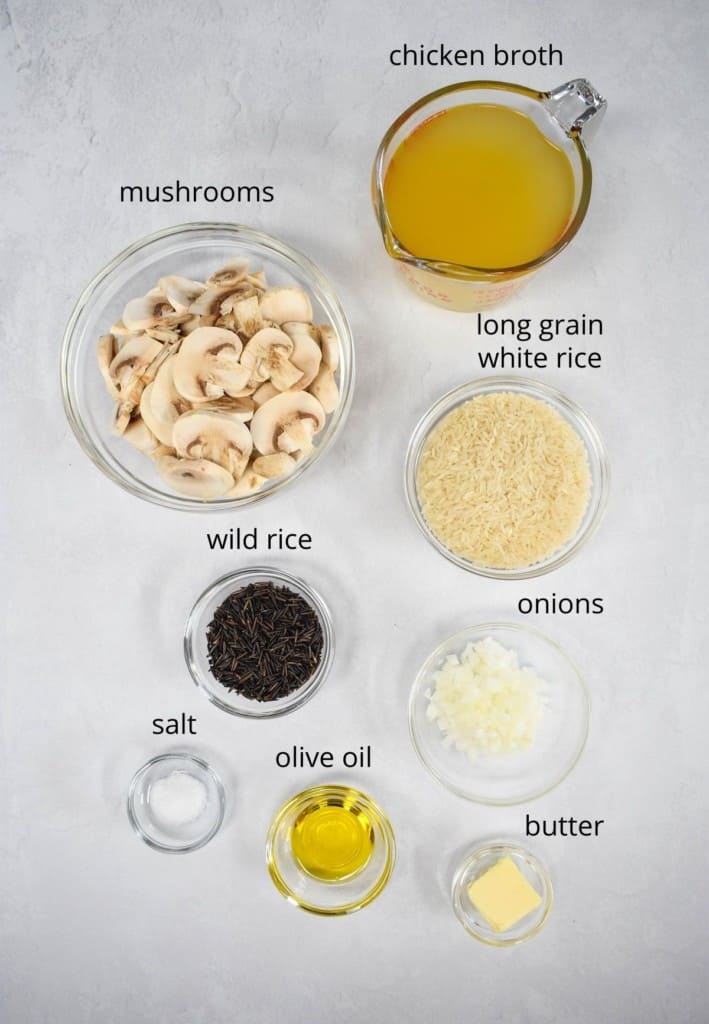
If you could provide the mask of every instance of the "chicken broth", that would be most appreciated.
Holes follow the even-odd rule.
[[[391,228],[398,241],[414,256],[486,269],[512,268],[532,261],[543,255],[562,237],[572,217],[574,204],[574,173],[570,162],[564,151],[548,139],[529,116],[504,106],[491,104],[468,104],[453,107],[427,119],[400,144],[391,160],[384,179],[384,197]]]

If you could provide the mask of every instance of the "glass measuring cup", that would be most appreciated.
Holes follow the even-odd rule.
[[[598,127],[607,103],[586,79],[574,79],[549,92],[541,92],[520,85],[490,81],[471,81],[444,87],[423,97],[401,114],[388,129],[377,151],[372,176],[373,203],[386,250],[408,283],[425,299],[444,308],[459,311],[473,311],[491,307],[507,299],[518,290],[534,272],[557,255],[573,238],[583,222],[590,201],[592,174],[586,144]],[[549,140],[567,155],[573,172],[574,192],[571,214],[562,235],[544,253],[524,264],[494,269],[457,264],[411,252],[396,238],[388,214],[384,190],[384,182],[388,166],[399,145],[427,120],[456,106],[470,104],[502,105],[526,115]]]

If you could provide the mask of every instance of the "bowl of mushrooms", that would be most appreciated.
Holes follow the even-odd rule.
[[[350,405],[354,378],[353,343],[347,319],[329,282],[309,259],[275,238],[238,225],[197,222],[160,231],[134,243],[95,276],[77,302],[65,333],[61,359],[63,399],[68,419],[83,449],[106,475],[133,494],[162,506],[196,511],[234,508],[266,497],[297,478],[322,455],[342,428]]]

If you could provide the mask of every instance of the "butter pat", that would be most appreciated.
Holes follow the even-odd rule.
[[[539,907],[542,902],[541,897],[524,876],[509,856],[504,856],[468,886],[468,896],[475,907],[494,931],[503,932],[508,930],[528,914]]]

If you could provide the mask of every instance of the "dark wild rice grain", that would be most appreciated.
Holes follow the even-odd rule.
[[[207,630],[208,659],[213,676],[228,689],[250,699],[263,702],[281,699],[303,686],[313,674],[322,657],[323,633],[317,614],[305,598],[285,587],[266,582],[249,585],[231,594],[216,610]]]

